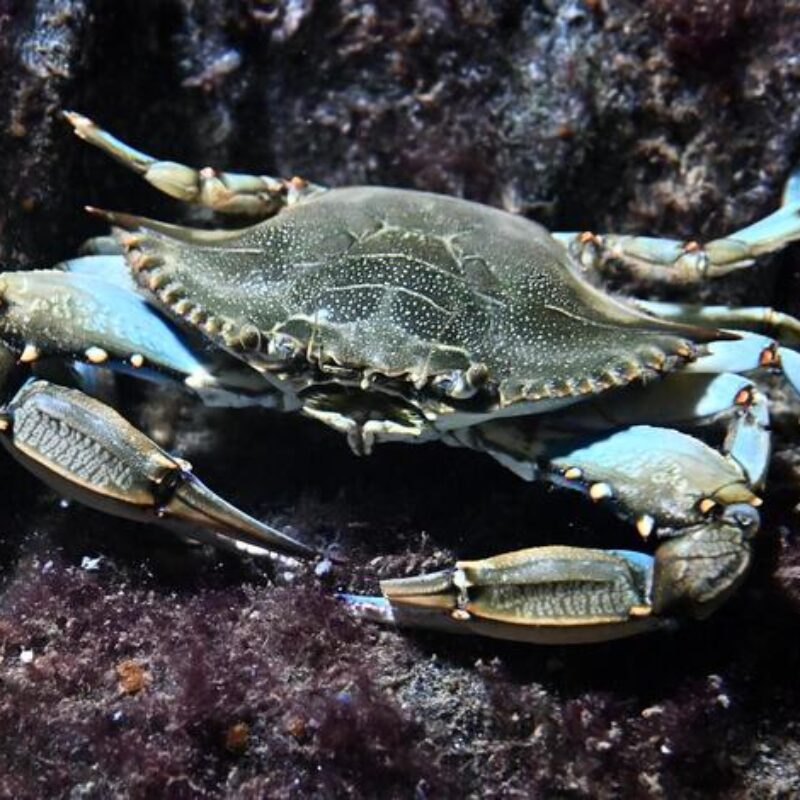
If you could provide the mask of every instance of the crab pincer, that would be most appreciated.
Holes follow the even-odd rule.
[[[296,557],[312,557],[317,554],[313,548],[253,518],[220,498],[195,476],[188,462],[172,457],[108,406],[76,390],[54,385],[44,381],[33,381],[24,385],[0,416],[3,442],[12,454],[32,472],[64,495],[74,498],[93,508],[138,521],[155,522],[192,538],[205,538],[213,544],[235,546],[236,542],[255,548]]]

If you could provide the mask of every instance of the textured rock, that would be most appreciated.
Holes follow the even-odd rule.
[[[575,501],[521,483],[479,457],[438,448],[385,448],[368,462],[353,460],[338,437],[298,421],[200,412],[159,395],[142,411],[143,390],[129,385],[129,409],[229,497],[266,518],[340,541],[352,561],[326,577],[273,586],[269,567],[187,549],[156,532],[59,505],[57,499],[4,458],[0,570],[0,796],[376,796],[529,796],[622,797],[791,796],[800,793],[798,589],[796,403],[785,398],[775,419],[778,441],[757,568],[744,590],[712,620],[674,635],[590,648],[538,648],[390,632],[356,624],[329,598],[335,585],[373,589],[375,577],[429,568],[455,553],[487,554],[503,530],[511,547],[544,537],[594,544],[610,540],[631,545],[629,530],[595,509],[574,522]],[[520,211],[556,227],[708,237],[726,233],[773,208],[800,141],[800,3],[745,0],[458,0],[339,0],[114,2],[95,0],[0,0],[0,262],[6,267],[50,264],[100,229],[80,211],[85,203],[176,219],[188,214],[74,139],[57,115],[62,108],[81,109],[133,143],[165,157],[285,175],[302,174],[322,183],[385,183],[454,193]],[[800,272],[793,252],[698,292],[699,296],[769,303],[800,314]]]

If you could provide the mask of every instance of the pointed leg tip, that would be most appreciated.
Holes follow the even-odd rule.
[[[77,112],[69,110],[63,110],[62,115],[73,128],[76,135],[85,140],[89,129],[96,127],[94,123],[87,117]]]
[[[114,223],[116,220],[116,216],[114,212],[90,205],[84,205],[84,211],[90,215],[100,218],[109,223]]]
[[[129,231],[141,227],[146,221],[145,219],[132,214],[104,209],[89,205],[85,205],[84,210],[91,215],[102,219],[109,224]]]

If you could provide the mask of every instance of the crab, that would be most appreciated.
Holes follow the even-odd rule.
[[[486,453],[527,481],[544,481],[582,493],[631,522],[643,541],[642,551],[546,545],[463,562],[435,573],[381,582],[382,597],[340,595],[355,613],[380,622],[534,642],[587,642],[624,637],[710,614],[738,587],[750,566],[770,448],[768,399],[748,375],[759,370],[778,371],[800,391],[800,355],[786,346],[800,339],[800,321],[769,307],[689,306],[616,296],[603,288],[604,280],[624,269],[642,282],[692,285],[728,274],[800,237],[800,176],[790,177],[780,209],[751,226],[706,244],[626,235],[547,231],[529,219],[462,199],[409,190],[365,186],[330,189],[302,180],[232,173],[159,160],[129,147],[79,113],[65,114],[75,132],[172,197],[242,220],[244,228],[195,229],[92,208],[112,225],[111,234],[88,240],[79,256],[49,270],[0,273],[0,384],[8,401],[0,411],[0,432],[5,446],[25,467],[63,494],[114,515],[161,524],[188,538],[252,553],[314,559],[319,550],[235,508],[203,484],[186,462],[167,453],[94,394],[93,368],[102,367],[174,382],[206,403],[231,406],[257,405],[310,417],[344,434],[354,453],[367,455],[381,442],[441,442]],[[64,386],[64,361],[72,366]]]

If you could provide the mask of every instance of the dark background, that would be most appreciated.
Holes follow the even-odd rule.
[[[369,460],[356,460],[339,437],[302,421],[249,412],[234,416],[198,409],[181,397],[122,384],[124,410],[230,499],[272,521],[339,544],[350,562],[322,578],[301,573],[291,581],[267,566],[179,545],[165,534],[67,506],[4,457],[0,473],[0,796],[149,796],[646,797],[788,797],[800,795],[799,648],[800,548],[797,544],[797,403],[772,381],[776,446],[755,569],[745,588],[713,619],[673,634],[594,647],[548,648],[388,631],[354,622],[330,597],[336,587],[375,592],[376,578],[433,568],[453,558],[548,541],[632,544],[628,529],[573,497],[527,485],[480,456],[439,447],[385,447]],[[705,239],[726,234],[774,209],[789,168],[800,158],[800,4],[794,0],[539,0],[304,0],[217,2],[210,0],[0,0],[0,264],[6,269],[48,266],[103,229],[81,211],[86,203],[184,221],[194,216],[76,140],[58,115],[66,107],[88,114],[133,144],[162,157],[278,175],[298,174],[329,185],[368,183],[414,187],[460,195],[524,213],[556,229],[639,232]],[[768,303],[800,315],[800,260],[792,249],[762,265],[682,296],[724,302]]]

